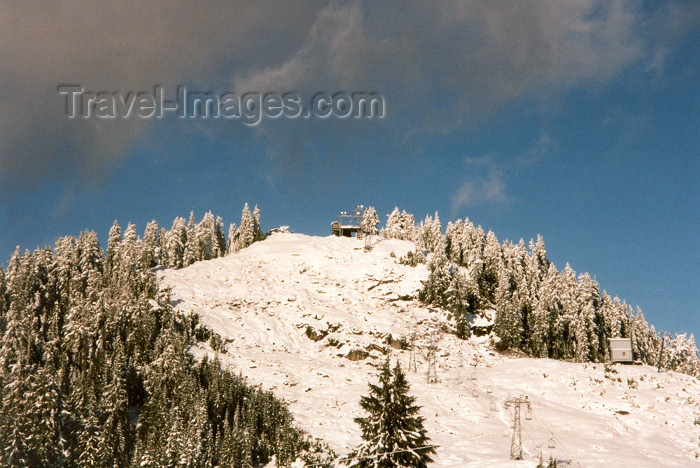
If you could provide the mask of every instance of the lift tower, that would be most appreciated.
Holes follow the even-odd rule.
[[[522,444],[521,421],[520,417],[521,413],[521,405],[527,405],[527,411],[526,420],[531,418],[531,407],[529,401],[521,396],[521,397],[507,399],[504,406],[508,409],[512,403],[514,406],[514,414],[513,431],[510,454],[510,458],[514,460],[522,460]]]

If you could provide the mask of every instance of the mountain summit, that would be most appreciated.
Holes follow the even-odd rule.
[[[418,301],[418,294],[430,272],[425,264],[404,261],[416,247],[412,242],[373,236],[369,242],[353,238],[310,236],[279,232],[230,256],[199,262],[180,270],[164,269],[157,272],[161,286],[170,287],[176,311],[197,313],[216,338],[191,348],[196,357],[217,354],[223,363],[286,400],[300,427],[327,442],[343,456],[360,443],[360,428],[352,421],[363,414],[358,401],[387,358],[401,363],[420,406],[431,441],[438,446],[433,467],[536,466],[540,456],[546,461],[551,456],[563,466],[684,466],[699,463],[700,381],[688,375],[658,371],[649,365],[629,366],[536,359],[495,351],[491,334],[464,340],[457,337],[455,321],[447,310]],[[506,400],[518,397],[529,401],[530,412],[522,405],[522,463],[509,460],[515,407],[506,408]],[[488,317],[479,317],[485,327],[489,328]]]

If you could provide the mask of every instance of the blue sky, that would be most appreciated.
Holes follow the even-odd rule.
[[[31,2],[10,5],[3,14],[0,106],[0,256],[6,261],[16,245],[29,249],[52,244],[57,237],[95,229],[104,244],[111,221],[134,222],[141,231],[152,218],[169,228],[173,218],[194,211],[198,219],[208,210],[238,224],[243,203],[260,205],[264,229],[288,224],[294,231],[326,236],[337,212],[362,204],[375,206],[383,221],[395,205],[421,217],[438,211],[443,222],[467,217],[504,240],[544,236],[550,258],[561,270],[567,262],[578,272],[589,272],[607,292],[641,307],[647,319],[659,329],[700,334],[700,7],[694,2],[580,1],[548,2],[449,2],[376,5],[370,2],[303,2],[281,7],[267,2],[175,7],[155,2],[145,11],[108,3],[81,8],[70,2],[50,13]],[[147,91],[160,84],[172,95],[177,85],[209,92],[296,92],[306,98],[320,91],[376,91],[387,98],[384,119],[268,119],[253,128],[235,120],[188,119],[67,120],[57,85],[79,84],[90,90],[113,92]],[[107,17],[120,19],[98,28],[90,26]]]

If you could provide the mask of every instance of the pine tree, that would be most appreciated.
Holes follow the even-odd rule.
[[[215,218],[211,211],[208,211],[205,215],[201,222],[196,227],[196,235],[198,243],[198,261],[212,259],[218,257],[219,246],[217,236],[217,226]]]
[[[260,218],[260,210],[256,204],[253,211],[254,233],[254,242],[261,241],[259,240],[264,240],[264,235],[261,229]]]
[[[77,456],[78,466],[98,466],[100,461],[98,448],[103,434],[95,413],[94,403],[87,393],[85,398],[81,401],[82,405],[77,405],[80,409],[78,436]]]
[[[391,214],[388,215],[387,223],[381,233],[383,237],[390,239],[393,238],[404,240],[413,240],[415,233],[415,223],[414,216],[405,211],[399,212],[398,207],[395,207]]]
[[[387,220],[384,227],[381,232],[382,236],[389,239],[397,237],[398,233],[397,233],[400,222],[400,213],[398,207],[395,207],[391,213],[387,216]]]
[[[161,254],[160,243],[160,232],[158,224],[155,220],[153,220],[147,224],[144,234],[143,242],[142,261],[145,268],[151,268],[160,263]]]
[[[126,229],[122,240],[118,248],[118,258],[113,263],[119,267],[112,273],[118,275],[114,277],[119,285],[124,285],[128,284],[134,286],[138,283],[140,274],[143,270],[142,261],[143,245],[141,239],[137,236],[134,224],[129,223]]]
[[[445,235],[446,253],[450,260],[458,265],[464,266],[464,256],[465,250],[464,245],[464,225],[461,219],[459,219],[454,222],[449,222],[447,226]]]
[[[561,359],[566,359],[575,357],[576,341],[576,328],[578,324],[578,305],[576,302],[576,292],[577,286],[575,273],[567,262],[564,269],[560,274],[559,287],[559,298],[561,306],[561,311],[556,325],[557,331],[556,356]]]
[[[215,223],[215,231],[217,246],[217,251],[215,257],[223,257],[227,252],[227,247],[225,235],[224,230],[224,225],[223,221],[221,217],[217,216]]]
[[[502,268],[503,259],[502,261],[501,247],[495,234],[490,230],[486,235],[484,246],[482,268],[477,280],[479,287],[479,293],[482,300],[490,307],[494,306],[498,286],[499,272]]]
[[[503,243],[503,267],[499,273],[498,286],[496,293],[496,315],[494,323],[494,331],[498,338],[498,346],[503,349],[521,349],[526,340],[529,332],[527,328],[529,324],[527,316],[530,310],[530,305],[528,301],[529,293],[527,287],[525,268],[527,252],[522,241],[518,245],[508,242]]]
[[[698,359],[698,350],[695,343],[694,337],[692,334],[688,338],[684,332],[683,334],[677,334],[674,339],[670,341],[666,355],[666,367],[670,370],[680,372],[697,377],[700,375],[700,362]]]
[[[435,304],[444,307],[448,307],[448,291],[452,282],[453,271],[453,267],[447,258],[444,253],[444,248],[437,248],[429,261],[428,266],[430,272],[427,280],[423,282],[423,286],[419,294],[419,299],[424,302],[430,304]]]
[[[378,231],[376,226],[379,224],[379,220],[375,208],[370,206],[363,212],[362,227],[362,234],[368,236],[377,235]]]
[[[240,230],[239,247],[237,250],[240,250],[251,245],[255,239],[255,222],[247,203],[245,203],[242,213],[241,218],[239,232]]]
[[[171,268],[182,268],[184,265],[184,259],[185,247],[187,243],[188,235],[187,227],[184,218],[180,217],[176,217],[173,222],[171,229],[167,234],[166,245],[166,265]]]
[[[235,249],[238,244],[238,239],[239,233],[237,227],[235,223],[231,223],[229,227],[227,244],[226,251],[227,255],[235,252]]]
[[[78,263],[80,274],[79,278],[80,284],[78,290],[81,292],[79,297],[87,302],[96,302],[98,298],[98,291],[102,284],[104,268],[104,252],[100,249],[97,234],[93,231],[84,231],[78,238],[77,245],[79,254]],[[78,299],[75,295],[73,299]]]
[[[194,212],[190,213],[188,224],[186,228],[186,241],[184,245],[183,262],[184,267],[188,266],[199,260],[201,258],[200,247],[196,234],[196,225]]]
[[[6,284],[4,270],[0,264],[0,336],[4,335],[6,328],[6,314],[7,308],[6,299]]]
[[[602,319],[599,314],[600,303],[601,301],[598,283],[590,277],[587,272],[580,275],[578,279],[577,296],[577,301],[579,305],[579,316],[580,330],[576,331],[581,338],[577,339],[578,359],[582,361],[601,361],[601,344],[599,341],[599,336],[604,335]],[[603,343],[602,346],[607,346],[607,343]],[[585,339],[585,345],[581,342]]]
[[[121,229],[117,221],[115,220],[109,232],[107,248],[107,258],[106,260],[107,268],[110,269],[114,266],[115,260],[118,255],[118,251],[121,240]]]
[[[420,225],[417,230],[418,234],[418,246],[426,250],[434,251],[441,242],[444,248],[444,242],[442,242],[442,230],[438,214],[436,211],[434,219],[428,215],[427,215],[425,219]]]
[[[235,239],[232,243],[233,247],[233,251],[238,251],[251,245],[255,242],[263,239],[264,237],[260,227],[260,213],[258,208],[256,205],[252,214],[247,203],[245,203],[241,217],[240,227],[234,236]]]
[[[242,408],[239,404],[234,411],[233,421],[232,425],[225,424],[222,439],[220,455],[220,464],[223,466],[228,466],[232,468],[252,468],[252,459],[250,451],[250,443],[248,434],[241,421],[241,416]]]
[[[424,418],[419,415],[420,407],[415,404],[415,397],[409,395],[409,385],[398,361],[392,373],[388,359],[381,370],[378,385],[369,384],[370,392],[368,396],[361,397],[360,406],[367,412],[368,416],[355,418],[355,422],[361,427],[363,442],[348,457],[344,463],[357,468],[371,467],[378,468],[423,467],[432,461],[430,455],[435,453],[435,448],[431,445],[423,427]]]

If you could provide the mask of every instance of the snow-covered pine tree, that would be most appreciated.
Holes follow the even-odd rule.
[[[238,243],[238,237],[239,233],[237,227],[235,223],[231,223],[229,227],[227,244],[226,253],[227,255],[235,252],[235,248]]]
[[[223,219],[217,215],[215,223],[215,229],[217,244],[217,250],[216,257],[223,257],[227,252],[226,237],[225,239],[224,226]]]
[[[381,232],[382,236],[389,239],[394,238],[404,240],[414,240],[415,234],[415,221],[413,215],[404,211],[399,212],[398,207],[395,207],[391,214],[388,215],[385,227]]]
[[[416,233],[415,219],[413,214],[408,213],[403,209],[401,214],[400,235],[400,239],[405,240],[409,240],[414,241]]]
[[[635,316],[631,317],[629,330],[632,340],[633,351],[635,359],[637,359],[648,364],[658,364],[660,339],[653,326],[649,326],[643,315],[642,311],[639,307]],[[604,296],[610,297],[605,294]]]
[[[141,262],[143,247],[142,242],[136,233],[135,225],[129,223],[119,246],[118,253],[118,260],[114,263],[119,266],[117,271],[119,284],[125,284],[129,283],[134,284],[139,281],[139,275],[142,270],[141,266]]]
[[[442,235],[442,229],[439,218],[438,212],[435,212],[435,217],[427,216],[417,229],[418,236],[417,243],[420,248],[434,251],[441,241]],[[444,248],[444,242],[442,244]]]
[[[461,252],[458,243],[458,234],[461,230],[462,221],[459,219],[454,222],[448,222],[445,232],[445,244],[446,254],[450,260],[457,264],[461,264],[461,259],[459,256]]]
[[[6,295],[6,286],[4,270],[0,264],[0,336],[4,335],[6,327],[6,316],[7,306],[5,297]]]
[[[238,405],[234,411],[234,415],[232,425],[224,424],[222,441],[220,452],[220,464],[223,466],[229,466],[233,468],[252,468],[252,456],[251,458],[249,436],[241,420],[242,406]]]
[[[264,235],[261,229],[260,218],[260,211],[257,205],[255,205],[252,215],[253,215],[253,220],[254,242],[261,241],[259,240],[264,240]]]
[[[480,300],[478,292],[478,286],[471,276],[468,278],[464,272],[459,270],[459,267],[455,267],[455,271],[451,279],[446,295],[447,306],[455,319],[457,336],[460,338],[465,339],[472,335],[468,316],[477,314]]]
[[[482,261],[482,268],[477,280],[479,287],[479,293],[482,301],[489,307],[493,307],[496,296],[496,291],[498,286],[499,272],[502,268],[502,258],[501,247],[495,234],[490,230],[486,235],[483,252]]]
[[[388,239],[397,237],[397,233],[400,223],[400,213],[398,207],[395,207],[389,215],[387,215],[387,220],[384,227],[381,231],[382,236]]]
[[[5,321],[0,340],[0,466],[167,466],[165,440],[174,404],[182,409],[182,442],[177,463],[184,466],[211,466],[216,463],[214,443],[230,395],[239,395],[230,402],[232,409],[244,394],[253,402],[247,418],[256,447],[252,453],[254,465],[267,464],[274,455],[281,461],[280,437],[286,437],[285,453],[292,457],[309,445],[291,424],[291,416],[282,404],[266,393],[248,386],[240,379],[216,366],[202,364],[195,373],[194,362],[184,349],[192,337],[174,324],[183,318],[176,318],[166,291],[159,291],[152,271],[144,267],[140,242],[132,225],[112,242],[113,266],[106,270],[106,260],[93,232],[84,232],[79,239],[68,237],[57,240],[55,254],[49,248],[21,254],[18,248],[5,270],[0,270],[0,299],[4,305],[1,316]],[[204,388],[196,375],[203,375],[213,384]],[[176,352],[168,356],[170,342],[179,343]],[[214,405],[222,410],[210,415],[206,409]],[[160,376],[153,378],[153,368],[161,366]],[[311,443],[314,450],[321,446]]]
[[[465,266],[475,275],[479,275],[483,268],[483,250],[486,239],[486,235],[481,226],[477,226],[476,228],[468,229],[467,232],[465,259]]]
[[[182,268],[184,265],[184,254],[188,236],[186,223],[184,218],[180,217],[176,217],[173,222],[171,229],[167,234],[166,247],[167,266],[171,268]]]
[[[398,361],[392,372],[388,358],[380,372],[378,385],[369,384],[370,395],[361,397],[360,406],[369,414],[365,417],[359,417],[354,420],[361,428],[363,441],[347,458],[345,463],[354,468],[379,468],[424,467],[432,461],[430,455],[436,452],[425,432],[423,425],[424,419],[420,414],[420,407],[415,404],[415,397],[409,395],[409,385]]]
[[[164,227],[160,227],[159,236],[158,235],[159,242],[158,246],[159,250],[159,265],[166,265],[166,252],[165,254],[167,240],[167,236],[168,230]]]
[[[125,364],[121,346],[117,346],[111,360],[108,372],[107,380],[101,402],[101,409],[106,418],[104,425],[104,436],[98,441],[98,456],[102,461],[117,466],[127,466],[129,442],[128,436],[130,425],[128,411],[128,395],[125,378]]]
[[[548,461],[547,465],[545,465],[542,459],[540,453],[540,457],[539,462],[536,468],[557,468],[557,461],[550,455],[549,461]]]
[[[240,250],[252,244],[255,239],[255,221],[247,203],[246,202],[242,211],[239,232],[240,232],[239,239],[239,247],[235,250]]]
[[[588,361],[597,362],[602,361],[605,354],[604,350],[607,346],[607,340],[605,336],[603,319],[600,311],[601,297],[598,283],[590,277],[589,273],[583,273],[578,277],[577,300],[579,304],[580,321],[583,325],[584,331],[580,333],[585,333],[588,346],[588,350],[581,353],[584,360]]]
[[[468,239],[467,233],[468,225],[472,226],[468,219],[463,222],[460,218],[454,222],[449,222],[447,226],[445,235],[446,249],[446,253],[451,261],[461,266],[466,266],[467,241]]]
[[[525,268],[527,252],[522,240],[516,245],[510,242],[505,242],[502,247],[503,253],[503,267],[499,273],[498,286],[496,293],[496,315],[494,323],[494,331],[498,339],[499,347],[505,349],[521,349],[529,333],[527,315],[531,307],[528,301],[529,295],[525,273]]]
[[[541,281],[547,273],[550,263],[548,259],[544,240],[542,236],[538,235],[536,241],[530,241],[529,247],[533,263],[538,273],[539,280]]]
[[[692,334],[688,337],[685,333],[681,334],[676,334],[675,338],[670,341],[666,355],[666,368],[679,372],[697,377],[700,376],[700,362],[698,359],[698,350],[695,343],[694,337]]]
[[[199,260],[201,255],[200,252],[200,246],[196,234],[196,225],[194,212],[191,212],[189,218],[186,229],[187,235],[184,247],[183,262],[184,267],[188,266]]]
[[[104,252],[100,249],[97,234],[93,231],[83,231],[78,238],[77,245],[79,256],[80,285],[78,289],[83,297],[90,302],[95,302],[97,299],[104,269]]]
[[[561,302],[559,295],[559,274],[554,264],[550,263],[546,274],[541,284],[535,307],[535,312],[538,322],[540,319],[537,314],[546,314],[543,318],[545,324],[543,349],[541,356],[552,358],[556,358],[555,351],[555,343],[558,338],[556,326],[562,309]]]
[[[378,234],[377,225],[379,224],[379,220],[375,208],[370,206],[363,211],[362,228],[362,234],[369,236]]]
[[[195,234],[197,238],[198,246],[198,256],[197,261],[213,259],[217,257],[219,248],[218,245],[216,221],[212,212],[208,211],[204,216],[201,222],[195,227]]]
[[[80,420],[78,435],[78,455],[77,460],[79,466],[99,466],[101,461],[99,452],[100,440],[103,438],[102,429],[95,414],[94,407],[92,404],[81,409],[84,414]],[[145,467],[148,465],[140,465]]]
[[[25,299],[21,297],[21,288],[25,278],[26,269],[23,264],[18,248],[13,255],[8,266],[8,291],[10,302],[6,317],[6,330],[0,343],[0,383],[2,387],[0,394],[0,429],[0,443],[3,450],[0,453],[0,460],[4,460],[9,466],[26,466],[30,463],[31,449],[25,442],[32,434],[31,422],[28,417],[33,402],[26,398],[30,388],[30,377],[37,370],[29,361],[29,345],[31,338],[31,331],[25,313]]]
[[[561,359],[567,359],[575,357],[576,337],[576,328],[578,325],[578,305],[576,301],[576,291],[577,287],[575,271],[567,263],[559,276],[559,298],[561,306],[561,310],[556,325],[557,333],[556,331],[557,339],[555,344],[556,350],[555,355]]]
[[[147,224],[144,234],[143,243],[142,262],[145,268],[151,268],[160,263],[160,258],[161,254],[160,249],[160,230],[158,224],[154,219]]]
[[[107,258],[106,260],[107,268],[110,269],[114,266],[115,259],[118,254],[118,250],[121,239],[121,229],[117,221],[115,220],[109,232],[108,238],[107,249]]]
[[[448,307],[448,295],[447,293],[451,286],[453,273],[452,269],[453,267],[451,263],[447,258],[444,252],[444,247],[438,247],[432,255],[428,263],[429,273],[428,279],[423,282],[423,286],[419,294],[419,299],[424,302],[430,304],[435,304],[444,307]]]

